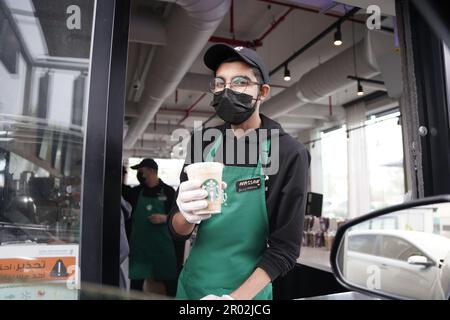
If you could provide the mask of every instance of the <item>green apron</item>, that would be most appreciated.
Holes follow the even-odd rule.
[[[222,205],[221,213],[213,215],[210,219],[203,221],[199,226],[195,242],[179,278],[176,299],[200,299],[210,293],[219,296],[232,293],[254,272],[267,246],[267,240],[269,233],[268,215],[266,207],[265,190],[265,179],[260,160],[258,166],[254,167],[232,166],[224,166],[223,179],[227,184],[226,195],[226,200]],[[237,192],[237,182],[253,178],[260,178],[260,187],[242,192]],[[272,284],[270,283],[255,296],[255,300],[272,300]],[[206,161],[212,161],[222,141],[221,137],[216,142],[206,158]],[[263,144],[263,161],[267,162],[270,140],[265,140]]]
[[[162,190],[157,197],[147,197],[143,195],[143,190],[140,191],[137,205],[132,217],[132,230],[130,240],[129,275],[129,279],[139,279],[152,278],[158,281],[176,279],[176,256],[173,242],[166,223],[158,224],[154,224],[149,220],[149,216],[156,213],[165,214],[165,202],[167,198]]]

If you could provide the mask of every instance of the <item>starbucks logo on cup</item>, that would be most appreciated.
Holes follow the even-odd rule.
[[[218,181],[214,179],[207,179],[202,185],[202,189],[206,190],[208,193],[208,197],[206,198],[210,201],[215,201],[219,200],[221,196],[220,193],[220,187]]]

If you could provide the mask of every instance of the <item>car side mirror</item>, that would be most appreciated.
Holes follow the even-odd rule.
[[[416,255],[409,257],[407,261],[409,265],[414,265],[428,267],[434,266],[436,264],[433,262],[428,260],[427,257],[423,256]]]
[[[335,277],[345,287],[350,290],[389,299],[449,299],[450,295],[450,195],[445,195],[417,200],[383,209],[357,218],[346,223],[338,229],[330,256],[332,269]]]

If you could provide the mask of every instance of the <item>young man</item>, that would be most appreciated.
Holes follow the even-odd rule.
[[[225,124],[215,128],[221,132],[221,136],[212,143],[196,138],[195,134],[207,135],[208,128],[192,135],[185,163],[216,160],[224,162],[223,180],[226,184],[227,199],[220,214],[208,215],[195,215],[195,211],[206,207],[207,192],[201,188],[201,181],[188,181],[184,171],[180,177],[181,183],[177,193],[177,200],[169,218],[169,227],[175,236],[187,239],[198,225],[195,242],[178,281],[177,298],[184,299],[272,299],[271,282],[293,268],[299,255],[306,201],[306,191],[310,156],[305,147],[286,133],[278,123],[260,114],[260,104],[268,97],[270,89],[268,72],[261,58],[251,49],[218,44],[213,46],[205,53],[204,62],[214,73],[211,89],[214,95],[212,105]],[[249,155],[256,147],[258,151],[257,161],[252,161]],[[278,167],[266,173],[270,158],[272,166],[278,159]],[[238,145],[245,145],[245,161],[239,161],[243,154]],[[251,135],[256,136],[256,142],[247,138]],[[199,152],[202,156],[198,159]]]
[[[173,294],[172,284],[177,277],[175,248],[171,237],[167,228],[167,216],[174,200],[175,191],[159,179],[158,174],[158,164],[152,159],[144,159],[137,165],[131,168],[138,170],[142,178],[142,183],[140,188],[134,189],[137,193],[133,202],[132,224],[130,242],[129,271],[129,276],[132,290],[142,290],[162,294]]]

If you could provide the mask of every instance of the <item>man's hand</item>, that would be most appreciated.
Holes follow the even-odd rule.
[[[179,193],[176,202],[180,211],[180,212],[187,222],[191,224],[198,224],[202,221],[210,218],[212,214],[206,214],[198,215],[193,212],[207,208],[208,204],[206,200],[208,193],[207,191],[201,188],[202,182],[197,180],[189,180],[181,183],[179,187]],[[226,189],[226,183],[224,181],[221,188]]]
[[[148,217],[151,223],[156,224],[162,224],[167,222],[167,215],[161,214],[153,214]]]
[[[211,217],[211,215],[196,215],[194,211],[205,209],[208,205],[206,200],[205,200],[208,195],[207,191],[201,188],[201,181],[195,180],[189,180],[181,183],[179,187],[179,193],[176,202],[181,213],[187,222],[191,224],[198,224],[202,221]]]

